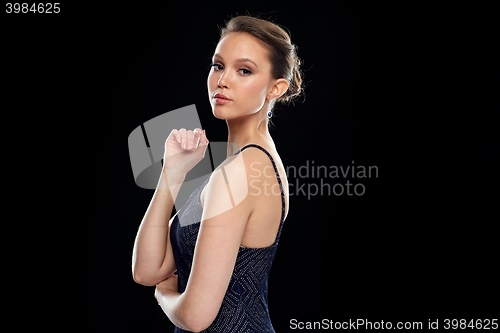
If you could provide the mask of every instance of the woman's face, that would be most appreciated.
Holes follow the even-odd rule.
[[[268,95],[271,91],[275,80],[271,77],[271,65],[268,55],[268,50],[260,44],[256,38],[246,33],[228,33],[218,44],[212,59],[213,65],[208,76],[207,82],[209,97],[215,117],[221,119],[233,119],[257,113],[264,107]],[[217,94],[224,94],[230,101],[219,100],[213,97]]]

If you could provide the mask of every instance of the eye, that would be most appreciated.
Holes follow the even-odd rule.
[[[221,65],[216,63],[212,63],[209,65],[209,69],[212,69],[210,68],[214,67],[214,70],[220,70],[223,69],[218,67],[224,67]]]
[[[239,70],[241,71],[245,71],[243,72],[242,73],[242,74],[247,75],[253,74],[252,73],[250,70],[242,68],[242,69]]]

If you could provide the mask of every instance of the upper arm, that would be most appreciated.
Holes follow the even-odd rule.
[[[249,216],[252,210],[252,198],[248,195],[248,183],[246,173],[247,165],[235,159],[223,167],[217,169],[212,175],[206,189],[202,220],[195,249],[192,267],[185,293],[185,314],[189,314],[191,322],[196,321],[195,327],[207,327],[215,318],[219,310],[228,287],[234,268],[239,249]]]

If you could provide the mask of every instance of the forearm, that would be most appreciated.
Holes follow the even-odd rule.
[[[184,330],[189,331],[193,331],[191,327],[187,324],[187,318],[185,318],[185,314],[182,310],[182,296],[184,295],[172,290],[162,290],[162,292],[158,292],[157,297],[159,304],[164,312],[173,324],[178,327]]]
[[[149,276],[154,276],[159,270],[163,264],[166,252],[168,232],[168,225],[173,209],[174,203],[186,174],[167,172],[163,170],[152,199],[139,228],[134,246],[133,255],[133,268],[134,278],[141,276],[146,279]]]

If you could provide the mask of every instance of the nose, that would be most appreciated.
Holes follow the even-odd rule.
[[[219,88],[228,88],[227,83],[227,79],[225,69],[220,76],[219,81],[218,79],[218,84]]]

